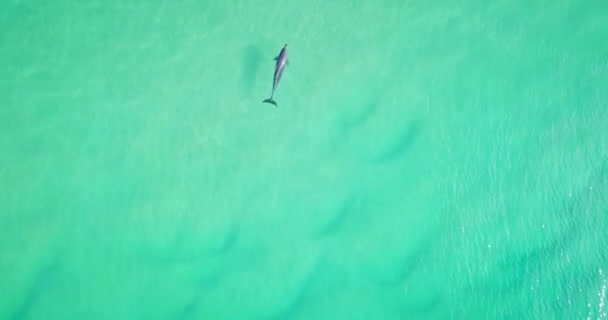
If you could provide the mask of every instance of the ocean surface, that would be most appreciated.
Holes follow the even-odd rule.
[[[591,0],[485,1],[319,1],[118,1],[4,0],[0,5],[0,319],[254,319],[608,319],[608,2]],[[274,95],[279,107],[261,102],[271,94],[275,57],[286,42],[290,62]]]

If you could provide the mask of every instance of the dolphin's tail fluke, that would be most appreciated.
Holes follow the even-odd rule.
[[[276,101],[275,101],[271,98],[273,97],[266,99],[262,102],[264,103],[268,103],[273,104],[276,108],[277,106],[277,105]]]

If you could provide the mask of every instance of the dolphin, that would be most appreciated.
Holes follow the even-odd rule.
[[[274,74],[272,92],[270,98],[264,100],[263,103],[268,103],[273,104],[276,108],[277,104],[273,99],[273,95],[278,85],[286,65],[290,64],[287,57],[287,45],[286,43],[279,53],[279,55],[273,59],[276,61]]]

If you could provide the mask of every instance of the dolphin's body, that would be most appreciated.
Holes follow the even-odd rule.
[[[265,103],[270,103],[277,106],[277,102],[273,100],[273,96],[276,89],[278,85],[285,67],[289,62],[287,56],[287,43],[281,50],[279,54],[274,60],[276,61],[274,75],[271,97],[262,101]]]

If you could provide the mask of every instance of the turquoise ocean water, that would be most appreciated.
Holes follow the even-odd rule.
[[[8,1],[0,3],[0,319],[607,319],[608,248],[608,2],[604,1],[227,1]],[[279,107],[260,103],[270,95],[274,57],[287,42],[290,61],[275,96]]]

